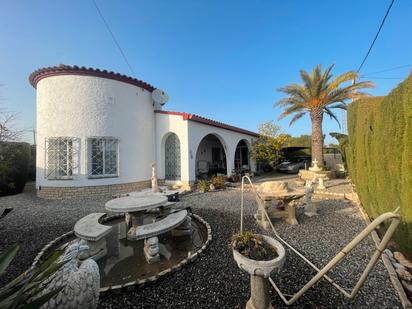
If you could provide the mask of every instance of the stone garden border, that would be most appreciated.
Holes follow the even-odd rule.
[[[184,259],[179,263],[169,268],[162,271],[156,275],[150,277],[145,279],[141,279],[133,281],[120,285],[115,285],[108,287],[104,288],[100,288],[100,293],[101,293],[113,290],[126,290],[140,288],[149,283],[152,283],[158,280],[159,278],[164,277],[182,269],[186,265],[190,263],[195,261],[205,250],[208,246],[212,240],[212,233],[211,228],[208,222],[198,215],[194,214],[190,215],[197,220],[205,226],[207,230],[207,239],[203,246],[190,256]],[[56,238],[44,246],[40,252],[36,256],[33,262],[28,271],[30,271],[39,264],[41,260],[54,246],[63,241],[74,236],[74,231],[71,231]],[[100,222],[103,223],[114,220],[120,218],[124,216],[123,214],[116,214],[118,215],[108,216],[106,217]]]

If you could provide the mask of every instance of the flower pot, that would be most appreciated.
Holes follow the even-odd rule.
[[[251,259],[243,255],[236,249],[233,243],[233,256],[239,268],[245,271],[250,275],[251,287],[251,295],[246,305],[246,309],[273,309],[271,303],[269,290],[270,288],[269,275],[275,270],[279,272],[282,268],[285,261],[285,250],[281,243],[273,238],[263,235],[259,235],[263,237],[263,241],[276,249],[278,255],[275,259],[264,261],[259,261]]]
[[[285,261],[285,250],[281,243],[273,238],[263,235],[259,235],[263,237],[263,241],[276,249],[278,256],[274,259],[266,261],[259,261],[251,259],[245,256],[240,253],[235,249],[233,249],[233,255],[236,262],[239,268],[245,271],[251,275],[260,276],[266,278],[268,278],[271,272],[276,269],[277,271],[281,270]]]

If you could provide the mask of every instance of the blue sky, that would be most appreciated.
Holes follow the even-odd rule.
[[[96,0],[116,36],[135,72],[137,77],[167,91],[170,97],[165,109],[194,113],[255,131],[260,122],[277,119],[280,112],[272,106],[282,95],[275,89],[293,82],[299,82],[299,69],[311,70],[318,63],[325,65],[335,63],[335,74],[358,68],[391,0],[333,1],[159,1],[116,1]],[[31,128],[35,126],[35,92],[28,82],[28,75],[37,68],[64,63],[113,70],[127,75],[131,74],[98,15],[91,0],[54,1],[48,0],[27,1],[1,0],[0,5],[0,94],[2,107],[19,113],[18,127]],[[368,73],[406,64],[412,64],[412,42],[409,38],[412,27],[412,2],[408,0],[396,0],[377,42],[361,73]],[[278,122],[286,133],[297,135],[310,133],[311,128],[309,118],[303,118],[291,127],[288,126],[288,119]],[[375,95],[385,95],[402,80],[399,79],[372,79],[377,87],[369,92]],[[412,67],[374,75],[374,77],[406,77]],[[326,118],[324,125],[324,132],[340,131],[335,123]]]

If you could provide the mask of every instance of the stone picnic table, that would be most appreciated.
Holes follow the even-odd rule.
[[[136,195],[118,198],[108,201],[105,205],[106,210],[113,212],[122,213],[126,213],[126,221],[130,227],[128,234],[128,238],[134,238],[135,233],[139,226],[143,225],[144,213],[148,210],[160,207],[165,205],[168,201],[167,196],[158,194],[144,194],[140,195]]]
[[[289,188],[286,182],[267,182],[262,184],[260,190],[258,190],[258,211],[255,217],[261,226],[266,229],[270,228],[270,225],[262,210],[262,206],[267,211],[270,218],[284,218],[287,223],[291,225],[295,225],[299,223],[296,218],[296,213],[295,209],[296,205],[295,200],[302,198],[306,193],[302,190],[295,190]],[[272,205],[272,201],[282,201],[283,206],[285,210],[270,209]]]

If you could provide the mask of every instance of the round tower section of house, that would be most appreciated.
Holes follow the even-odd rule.
[[[155,158],[155,120],[152,94],[154,87],[140,80],[111,72],[82,67],[61,65],[35,71],[30,76],[29,81],[37,91],[36,99],[37,107],[37,133],[36,184],[38,195],[45,198],[67,198],[96,195],[110,196],[150,187],[151,165]]]

